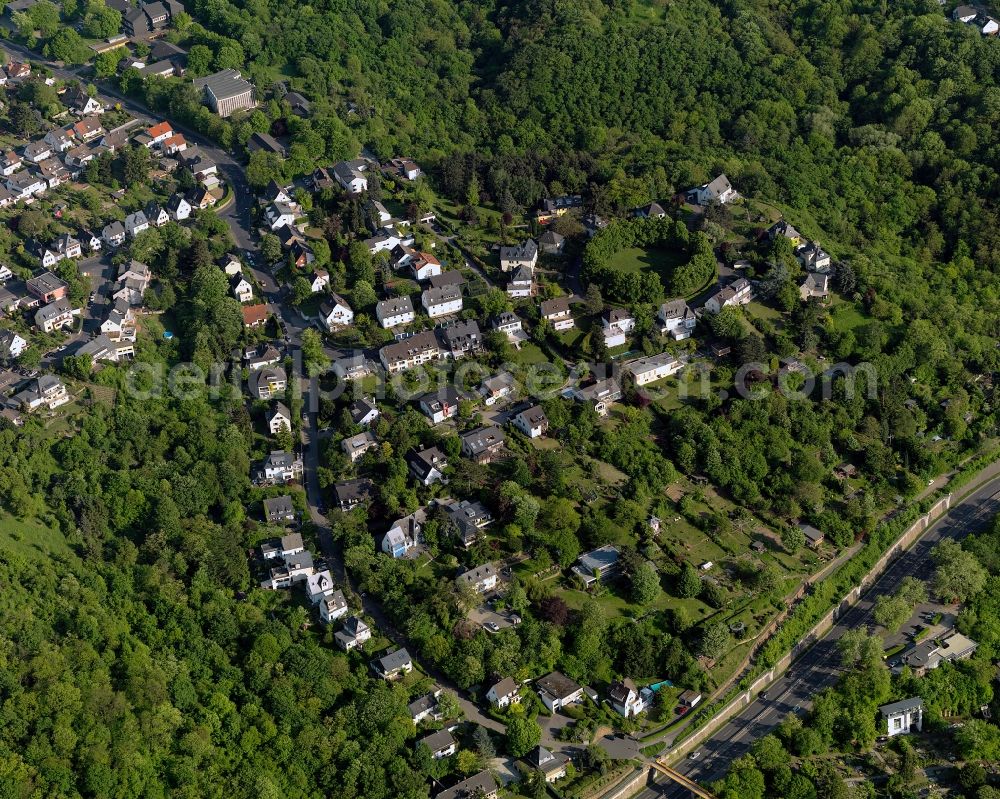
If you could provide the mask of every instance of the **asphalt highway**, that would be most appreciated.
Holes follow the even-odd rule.
[[[1000,478],[994,478],[962,500],[925,533],[921,539],[890,564],[880,579],[869,589],[858,603],[844,614],[834,627],[767,689],[767,699],[757,699],[699,747],[697,759],[687,759],[675,766],[676,770],[704,785],[723,777],[730,763],[747,752],[753,741],[768,734],[790,713],[806,713],[813,697],[836,682],[841,672],[836,642],[849,630],[873,626],[872,609],[877,596],[893,593],[907,575],[927,580],[932,574],[930,552],[939,541],[949,537],[959,539],[970,533],[983,530],[1000,511]],[[673,784],[664,794],[649,794],[680,798],[691,796],[684,788]]]

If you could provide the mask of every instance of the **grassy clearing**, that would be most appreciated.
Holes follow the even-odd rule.
[[[647,271],[653,271],[659,276],[664,286],[669,285],[671,275],[674,269],[686,261],[686,256],[682,253],[661,248],[626,248],[616,253],[609,262],[609,267],[627,273],[641,273]]]
[[[852,304],[840,301],[835,303],[831,311],[831,318],[836,329],[841,332],[851,331],[865,324],[867,320],[860,310]]]
[[[548,363],[549,359],[536,344],[529,342],[523,343],[514,360],[517,363],[526,366],[543,363]]]
[[[7,513],[0,513],[0,549],[15,553],[23,557],[31,559],[47,558],[52,556],[69,557],[72,552],[62,533],[36,520],[19,520]]]

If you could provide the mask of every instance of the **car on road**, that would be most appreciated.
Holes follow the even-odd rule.
[[[483,624],[485,629],[489,632],[494,633],[498,633],[501,629],[497,623],[493,621],[489,621]]]
[[[96,291],[91,293],[89,298],[89,302],[92,303],[94,302],[97,296],[97,292]]]
[[[702,751],[698,750],[689,754],[688,757],[691,760],[697,760],[701,757]]]
[[[768,699],[768,691],[767,693],[766,691],[759,694],[758,698],[763,701]]]

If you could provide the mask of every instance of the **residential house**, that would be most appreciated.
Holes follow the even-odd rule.
[[[395,521],[383,536],[380,543],[381,551],[395,558],[403,557],[420,543],[423,525],[427,517],[427,512],[422,508],[409,515]]]
[[[628,311],[618,308],[608,308],[602,315],[602,330],[606,348],[611,348],[625,345],[627,338],[627,334],[633,331],[636,325],[635,319]]]
[[[664,379],[678,372],[683,368],[684,364],[670,353],[662,353],[657,355],[632,361],[625,364],[625,368],[632,376],[636,385],[641,386]]]
[[[461,443],[461,452],[463,456],[479,464],[487,464],[498,458],[504,450],[505,438],[503,431],[497,426],[480,428],[460,435]]]
[[[382,347],[380,351],[380,359],[385,369],[390,373],[397,373],[441,358],[441,350],[436,336],[433,331],[424,331],[397,342]]]
[[[463,298],[459,288],[452,286],[447,286],[439,289],[426,289],[421,296],[421,302],[429,317],[436,318],[458,313],[463,309]]]
[[[311,104],[304,96],[297,92],[287,92],[282,99],[284,102],[288,103],[293,113],[301,117],[308,117],[311,111]]]
[[[265,482],[287,483],[300,478],[303,472],[303,464],[301,458],[297,458],[291,453],[280,450],[269,452],[262,464],[260,475]]]
[[[413,322],[415,318],[415,313],[412,301],[408,295],[403,297],[396,297],[378,302],[376,306],[376,318],[384,329],[388,329]]]
[[[436,447],[431,447],[420,451],[412,450],[407,454],[406,459],[410,473],[415,477],[420,484],[426,487],[442,479],[444,470],[447,466],[447,457]]]
[[[258,305],[244,306],[241,308],[244,326],[250,328],[262,326],[267,320],[269,316],[269,310],[267,304],[256,304]]]
[[[512,395],[514,391],[514,379],[512,375],[507,372],[502,372],[497,375],[486,378],[479,387],[479,393],[483,398],[485,406],[490,407]]]
[[[371,498],[373,486],[371,481],[366,479],[357,479],[338,483],[334,487],[334,497],[342,511],[348,512],[366,502]]]
[[[285,158],[287,154],[286,148],[272,136],[268,133],[254,132],[247,141],[246,147],[250,153],[261,151],[277,155],[281,158]]]
[[[619,558],[620,554],[618,548],[609,544],[581,555],[578,559],[572,570],[589,587],[602,580],[616,573],[620,567]]]
[[[88,143],[103,136],[105,131],[101,123],[100,119],[94,116],[91,116],[80,120],[71,126],[71,131],[74,137],[81,142]]]
[[[705,308],[709,313],[718,314],[723,308],[747,304],[753,299],[752,286],[746,278],[739,278],[728,286],[719,289],[705,301]]]
[[[772,241],[782,237],[790,241],[794,249],[798,247],[803,241],[803,237],[792,224],[783,219],[777,222],[768,229],[767,234],[768,238]]]
[[[124,222],[125,230],[129,237],[134,238],[140,233],[148,229],[150,224],[144,212],[142,211],[137,211],[126,216]]]
[[[17,359],[27,347],[27,341],[17,333],[8,329],[4,329],[0,331],[0,359],[7,360]]]
[[[5,264],[0,263],[0,282],[5,282],[13,277],[13,273],[11,269]]]
[[[122,222],[115,220],[104,227],[102,231],[102,240],[110,247],[115,248],[124,245],[126,238],[126,232]]]
[[[466,548],[472,546],[481,536],[482,529],[493,522],[493,517],[489,510],[483,503],[476,501],[463,500],[459,502],[453,502],[444,506],[449,523],[454,526],[454,532]]]
[[[348,162],[340,162],[334,165],[332,172],[335,180],[350,194],[359,194],[368,190],[367,178],[362,174],[367,168],[367,163],[362,159],[358,159]]]
[[[74,354],[80,356],[89,356],[93,362],[104,361],[119,362],[134,357],[134,347],[132,341],[119,337],[116,341],[104,334],[100,334],[78,348]]]
[[[117,300],[100,327],[101,333],[106,335],[112,340],[124,340],[135,341],[136,335],[134,316],[132,308],[126,300]]]
[[[460,587],[467,587],[479,594],[485,594],[495,589],[499,580],[499,576],[495,568],[492,564],[487,563],[478,567],[464,571],[457,576],[455,582]]]
[[[181,222],[187,220],[190,216],[192,211],[192,207],[182,193],[176,193],[169,200],[166,207],[166,211],[174,221]]]
[[[420,168],[415,162],[410,159],[404,158],[392,158],[389,163],[389,168],[401,177],[414,182],[422,173]]]
[[[429,253],[425,252],[419,252],[410,260],[409,265],[415,280],[420,281],[429,279],[442,273],[442,269],[441,262],[435,257]]]
[[[327,330],[332,332],[351,325],[354,320],[354,313],[343,297],[333,293],[330,298],[322,303],[319,310],[320,320]]]
[[[215,161],[203,153],[198,146],[188,147],[183,151],[178,153],[177,157],[181,164],[191,171],[197,181],[203,183],[210,184],[217,181],[218,167]]]
[[[330,284],[330,278],[329,273],[325,270],[314,269],[309,277],[310,287],[312,293],[318,293],[327,290]]]
[[[450,270],[437,275],[433,276],[428,279],[429,288],[442,288],[448,286],[454,286],[459,287],[465,284],[466,280],[462,273],[454,270]]]
[[[122,299],[131,306],[140,306],[151,281],[151,273],[148,265],[133,259],[119,266],[116,282],[116,288],[112,296],[115,300]]]
[[[223,270],[227,277],[232,277],[242,272],[243,266],[239,256],[233,253],[229,253],[216,261],[217,265]]]
[[[270,204],[265,211],[265,218],[271,230],[273,231],[285,226],[292,226],[298,215],[297,206],[289,203],[280,202]]]
[[[344,621],[341,630],[335,633],[334,637],[338,646],[345,651],[350,651],[356,648],[361,648],[363,644],[371,639],[371,630],[363,620],[356,616],[352,616]]]
[[[620,715],[626,718],[637,716],[647,709],[647,705],[635,684],[630,678],[611,683],[609,690],[609,699],[614,710]]]
[[[574,328],[575,323],[572,317],[568,299],[564,297],[560,297],[541,302],[540,313],[542,319],[548,321],[551,325],[554,331],[562,331]]]
[[[58,159],[54,157],[37,164],[38,178],[45,180],[47,188],[54,188],[70,180],[71,174],[68,168]]]
[[[170,220],[170,215],[163,207],[152,201],[151,201],[144,207],[143,211],[150,225],[157,227],[161,227],[167,224]]]
[[[330,570],[316,571],[306,579],[306,592],[311,604],[317,605],[324,599],[332,595],[335,591],[335,587]],[[344,604],[346,610],[346,601]]]
[[[242,273],[238,273],[230,278],[230,289],[233,296],[241,303],[252,303],[254,299],[254,294],[253,285],[244,277]]]
[[[96,97],[90,96],[82,86],[78,83],[69,87],[64,93],[62,97],[62,101],[72,112],[78,116],[86,117],[92,115],[98,115],[104,112],[104,106]]]
[[[362,458],[365,452],[378,446],[376,436],[371,432],[367,430],[357,435],[344,438],[341,443],[341,447],[352,463],[355,463]]]
[[[565,237],[551,230],[548,230],[539,237],[538,245],[541,252],[550,255],[562,255],[565,245]]]
[[[541,773],[546,783],[553,783],[566,776],[569,757],[560,751],[555,753],[540,745],[534,748],[524,759],[533,768]]]
[[[438,699],[441,694],[441,690],[435,690],[434,692],[426,694],[413,701],[408,704],[408,711],[415,726],[423,722],[429,720],[434,721],[438,721],[442,720],[443,716],[438,710],[439,706]]]
[[[66,297],[68,292],[68,284],[49,271],[45,271],[27,280],[26,287],[29,293],[43,303],[49,303]]]
[[[51,147],[48,155],[44,155],[44,150],[40,150],[38,156],[29,159],[36,163],[45,160],[55,154],[64,152],[75,146],[76,142],[72,129],[72,124],[62,127],[53,129],[47,132],[44,137],[43,142]]]
[[[569,210],[582,208],[584,203],[581,195],[572,195],[553,198],[546,198],[541,201],[539,210],[536,213],[536,221],[541,225],[546,225],[555,219],[564,216]]]
[[[491,320],[491,327],[506,334],[510,341],[515,342],[524,338],[524,334],[522,320],[512,312],[506,311],[494,316]]]
[[[284,524],[296,521],[296,514],[292,500],[290,496],[285,495],[279,497],[267,498],[263,500],[263,508],[266,521],[271,524]],[[301,535],[298,540],[301,542]]]
[[[898,672],[908,667],[916,677],[921,677],[929,671],[937,668],[942,662],[953,662],[966,659],[972,656],[978,647],[977,643],[963,634],[953,630],[929,640],[922,641],[903,653],[893,671]]]
[[[952,20],[968,24],[976,20],[979,15],[979,10],[975,7],[967,5],[958,5],[952,12]]]
[[[7,177],[5,184],[6,189],[19,201],[27,201],[34,197],[43,193],[48,189],[48,182],[38,174],[24,170]]]
[[[203,92],[204,100],[213,111],[222,117],[227,117],[239,110],[252,108],[256,105],[253,85],[243,79],[241,73],[234,69],[226,69],[212,75],[196,79],[192,81],[195,88]]]
[[[890,737],[922,730],[922,723],[923,701],[919,696],[888,704],[879,707],[879,711],[887,726],[887,735]]]
[[[678,702],[683,708],[691,709],[698,705],[702,699],[702,694],[695,690],[688,689],[681,693],[678,698]]]
[[[529,297],[532,295],[534,289],[533,278],[533,270],[529,267],[522,265],[512,272],[506,290],[508,296],[514,299]]]
[[[21,157],[12,150],[7,150],[0,159],[0,174],[4,177],[9,177],[19,170],[23,168],[23,161]]]
[[[200,185],[189,190],[184,196],[192,208],[192,210],[197,209],[203,210],[216,204],[217,198],[211,192],[208,185]]]
[[[701,206],[705,206],[712,203],[727,204],[739,198],[739,194],[735,191],[726,175],[722,174],[710,182],[694,189],[689,192],[689,201]]]
[[[506,677],[488,689],[486,696],[491,705],[499,709],[503,709],[513,704],[519,704],[521,699],[520,692],[520,686],[515,680],[510,677]]]
[[[366,207],[373,217],[372,226],[382,226],[391,221],[392,216],[380,201],[369,198]]]
[[[375,403],[374,399],[368,399],[363,397],[353,402],[349,407],[348,411],[353,423],[359,426],[366,427],[372,424],[380,415]]]
[[[34,314],[34,323],[42,332],[47,333],[72,326],[74,319],[74,313],[68,298],[62,298],[40,307]]]
[[[267,576],[261,583],[262,588],[270,590],[276,590],[288,588],[295,584],[306,581],[310,575],[314,573],[314,565],[312,556],[309,551],[305,550],[292,555],[285,557],[282,562],[278,563],[270,568]]]
[[[583,696],[583,688],[578,684],[558,671],[554,671],[536,681],[535,685],[539,695],[547,709],[553,713],[568,705],[575,703],[581,700]]]
[[[30,382],[26,388],[14,395],[11,399],[13,403],[25,411],[34,411],[44,407],[52,410],[67,403],[72,399],[66,387],[59,378],[50,374],[43,374]]]
[[[287,377],[283,368],[277,364],[263,367],[251,372],[249,379],[251,393],[256,399],[267,400],[284,395],[287,387]]]
[[[326,623],[330,623],[336,619],[345,616],[349,611],[345,596],[341,590],[337,590],[323,597],[319,603],[320,618]]]
[[[805,277],[800,284],[799,289],[800,299],[805,302],[811,299],[824,300],[829,296],[829,274],[818,272],[810,272]]]
[[[266,542],[261,545],[261,550],[264,560],[283,559],[299,554],[306,551],[301,533],[290,533],[280,538]]]
[[[511,424],[525,435],[532,439],[544,436],[548,429],[548,421],[543,409],[540,405],[534,405],[520,412],[512,419]]]
[[[807,524],[800,524],[799,528],[803,533],[809,546],[813,548],[817,548],[822,544],[825,539],[824,534],[816,528]]]
[[[274,345],[268,344],[262,344],[248,348],[244,353],[244,358],[248,370],[252,372],[267,366],[278,364],[281,362],[281,353]]]
[[[49,134],[47,134],[47,138],[30,143],[25,146],[23,150],[23,155],[24,159],[36,164],[53,156],[53,148],[49,141]],[[68,147],[73,143],[70,141]]]
[[[450,357],[457,360],[468,354],[472,354],[481,350],[483,345],[479,324],[474,320],[463,320],[451,323],[441,328],[442,349],[445,357]]]
[[[796,251],[796,257],[807,271],[812,272],[828,273],[832,271],[832,260],[830,255],[816,241],[809,241],[799,247]]]
[[[283,430],[287,431],[291,431],[291,413],[287,407],[279,401],[268,411],[266,416],[268,428],[272,435],[276,435]]]
[[[331,175],[329,169],[322,167],[317,167],[309,178],[314,191],[318,192],[327,189],[332,189],[335,184],[334,178]]]
[[[168,156],[174,156],[186,150],[188,145],[183,134],[175,133],[161,142],[161,151]]]
[[[79,236],[84,245],[85,245],[91,254],[102,251],[102,239],[90,230],[84,229],[80,231]]]
[[[354,380],[361,379],[374,373],[374,364],[366,358],[363,353],[356,354],[345,356],[334,361],[332,367],[335,374],[342,380]]]
[[[534,239],[530,239],[514,246],[504,246],[500,248],[500,266],[502,271],[511,272],[522,266],[533,270],[537,264],[538,256],[538,247]]]
[[[671,335],[673,339],[678,341],[689,338],[697,323],[696,316],[685,300],[681,299],[674,299],[662,304],[658,313],[658,318],[661,323],[660,329],[661,333]]]
[[[666,217],[666,211],[659,203],[654,201],[647,205],[636,209],[632,212],[632,216],[643,219],[661,219]]]
[[[597,381],[587,386],[575,389],[573,396],[577,401],[591,404],[599,416],[607,416],[611,405],[621,399],[622,391],[619,382],[614,378],[604,378]]]
[[[499,790],[491,771],[484,770],[464,780],[452,787],[436,794],[434,799],[496,799],[499,795]]]
[[[404,647],[374,660],[371,665],[376,675],[385,680],[393,680],[411,672],[413,668],[412,658]]]
[[[441,759],[455,754],[458,748],[458,744],[450,732],[447,729],[434,732],[420,739],[417,743],[418,746],[426,746],[434,760]]]
[[[457,415],[461,397],[456,389],[449,384],[436,391],[425,394],[418,398],[417,402],[421,412],[429,418],[433,424],[438,424]]]

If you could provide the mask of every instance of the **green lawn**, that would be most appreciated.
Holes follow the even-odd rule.
[[[832,322],[837,330],[843,332],[850,331],[866,323],[866,319],[862,312],[852,303],[843,302],[839,302],[834,305],[831,311]]]
[[[549,359],[537,345],[531,342],[523,343],[514,360],[518,363],[525,366],[542,363],[548,363]]]
[[[616,253],[610,260],[608,266],[614,269],[629,273],[638,273],[651,270],[658,274],[664,286],[669,285],[670,276],[674,268],[686,262],[686,256],[682,253],[662,248],[655,247],[650,249],[640,248],[626,248]]]
[[[0,547],[26,558],[36,559],[53,555],[69,557],[72,553],[62,533],[36,520],[21,521],[4,512],[0,514]]]

